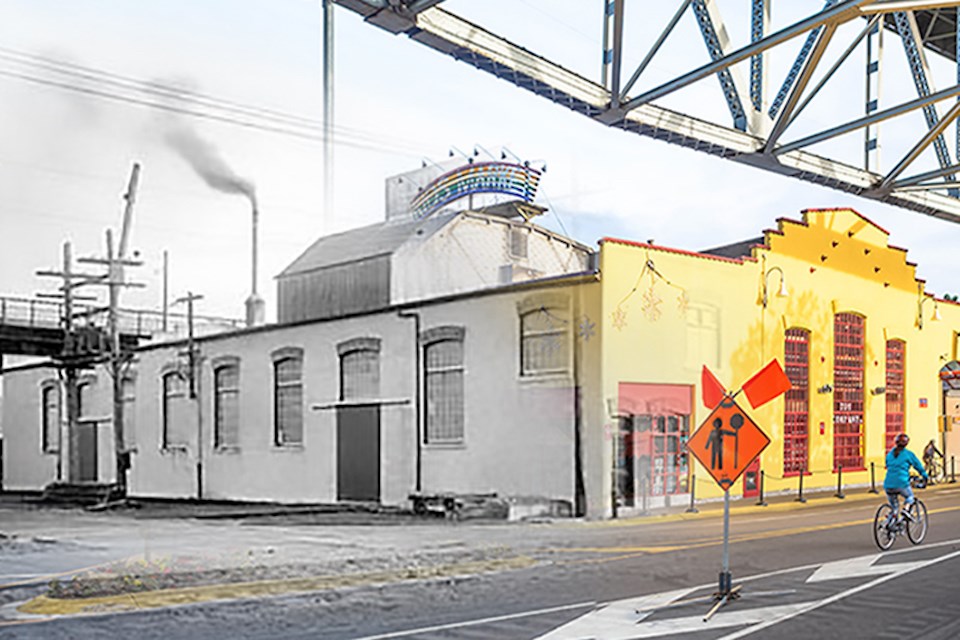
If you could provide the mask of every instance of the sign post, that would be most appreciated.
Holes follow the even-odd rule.
[[[688,451],[699,461],[724,492],[722,567],[719,576],[718,590],[714,595],[716,602],[703,620],[708,621],[720,607],[730,600],[739,597],[740,585],[733,587],[729,556],[729,531],[730,489],[748,467],[770,443],[770,439],[736,402],[735,398],[740,392],[728,393],[704,366],[702,381],[704,403],[714,407],[707,418],[691,436],[687,444]],[[741,390],[755,409],[790,389],[790,383],[779,364],[774,360],[745,383]]]

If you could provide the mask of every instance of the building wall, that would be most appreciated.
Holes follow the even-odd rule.
[[[391,276],[391,301],[400,303],[493,287],[501,284],[585,271],[587,267],[589,251],[518,220],[510,220],[465,212],[437,232],[422,239],[413,237],[393,254]],[[527,254],[525,258],[510,255],[510,240],[511,228],[520,231],[527,238]],[[503,270],[504,266],[510,271],[508,278]]]
[[[878,481],[882,480],[886,406],[884,393],[869,392],[885,385],[886,340],[900,339],[906,342],[905,425],[916,449],[937,436],[941,392],[937,372],[950,355],[960,323],[960,307],[939,302],[942,321],[932,322],[933,300],[923,304],[924,328],[918,326],[918,306],[923,291],[903,250],[888,247],[886,233],[851,210],[805,212],[804,222],[781,221],[779,229],[766,234],[766,244],[745,260],[734,260],[607,240],[602,247],[604,342],[603,390],[606,397],[615,397],[620,382],[688,384],[697,388],[691,432],[710,411],[700,402],[700,368],[705,364],[728,389],[737,389],[772,357],[783,363],[785,329],[799,327],[810,330],[809,471],[805,487],[836,486],[833,464],[833,394],[815,389],[834,382],[834,314],[851,311],[865,316],[864,471],[845,470],[843,483],[868,484],[870,462],[876,464]],[[797,479],[783,473],[784,398],[779,398],[754,410],[741,403],[772,440],[761,456],[768,491],[796,490]],[[722,495],[711,480],[697,482],[698,496]],[[779,273],[774,268],[782,270],[789,289],[789,297],[778,297]],[[699,463],[692,468],[700,479],[709,477]],[[660,277],[643,268],[651,259]],[[765,273],[768,306],[762,304]],[[739,481],[730,494],[739,495],[743,484]]]
[[[4,437],[3,487],[8,490],[36,491],[55,481],[68,479],[70,475],[70,445],[67,433],[64,398],[65,391],[56,369],[46,366],[31,365],[20,368],[6,370],[2,377],[5,397],[9,400],[3,405],[3,420],[7,427]],[[98,368],[81,376],[80,381],[91,385],[88,396],[88,406],[83,415],[97,432],[97,482],[114,482],[116,468],[111,413],[111,389],[105,369]],[[42,390],[46,384],[55,384],[59,388],[60,396],[59,447],[57,451],[43,451]]]
[[[374,256],[369,258],[300,273],[278,277],[278,322],[283,323],[338,317],[348,314],[384,308],[390,304],[390,256]]]
[[[199,341],[200,365],[197,406],[185,430],[199,438],[181,448],[164,451],[161,446],[162,372],[176,364],[183,342],[141,351],[136,379],[136,448],[130,480],[131,492],[138,496],[302,502],[333,502],[337,500],[337,435],[336,412],[339,396],[338,344],[355,338],[374,337],[381,341],[380,365],[381,417],[381,493],[384,504],[407,504],[407,495],[415,489],[417,416],[414,405],[416,372],[414,320],[389,312],[247,332]],[[520,326],[517,302],[538,294],[535,290],[472,297],[440,304],[426,304],[418,309],[422,332],[448,325],[464,328],[464,442],[456,445],[424,445],[422,456],[422,490],[432,492],[496,492],[502,495],[534,495],[574,501],[574,388],[572,367],[568,375],[523,379],[519,371]],[[273,444],[272,369],[271,353],[286,346],[303,349],[304,434],[302,447],[278,447]],[[235,450],[218,451],[213,448],[213,362],[224,356],[240,358],[240,444]],[[579,305],[574,287],[563,293],[573,305]],[[202,462],[202,494],[198,494],[198,462]],[[571,319],[568,329],[575,336],[575,324]],[[598,354],[590,366],[597,370]]]

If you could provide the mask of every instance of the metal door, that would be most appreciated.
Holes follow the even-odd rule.
[[[98,478],[97,457],[97,422],[79,422],[77,426],[78,432],[77,442],[78,446],[78,467],[76,477],[79,482],[96,482]]]
[[[337,446],[338,500],[373,501],[380,501],[380,405],[357,406],[341,407],[337,409]]]

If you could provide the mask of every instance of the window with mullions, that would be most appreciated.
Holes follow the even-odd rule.
[[[186,379],[177,371],[170,371],[162,376],[163,400],[161,444],[163,449],[185,449],[188,443],[187,438],[189,404]]]
[[[136,442],[135,406],[135,378],[129,374],[122,378],[121,387],[122,416],[123,432],[123,441],[124,447],[128,450],[135,446]]]
[[[885,408],[885,452],[893,447],[896,435],[904,431],[904,411],[905,365],[905,342],[901,340],[888,340],[886,344]]]
[[[44,384],[41,389],[41,427],[42,451],[46,453],[57,453],[60,445],[60,407],[61,403],[60,388],[57,382],[50,381]]]
[[[464,439],[464,354],[463,350],[464,330],[458,327],[441,327],[424,333],[423,342],[425,405],[425,430],[424,437],[427,444],[462,443]]]
[[[864,346],[865,324],[863,316],[851,313],[839,313],[835,315],[834,332],[834,469],[839,467],[856,469],[863,468],[864,373]]]
[[[340,358],[340,400],[367,400],[379,398],[380,392],[380,340],[376,338],[358,338],[337,345]]]
[[[522,313],[520,318],[521,328],[521,348],[520,355],[521,375],[526,376],[568,373],[570,366],[570,321],[567,306],[542,306]]]
[[[274,355],[274,441],[277,446],[301,445],[303,441],[303,400],[302,377],[302,350],[283,350]]]
[[[809,398],[809,331],[798,328],[790,328],[785,333],[785,371],[791,384],[791,389],[786,392],[784,410],[784,474],[805,473],[808,469]]]
[[[239,365],[235,363],[217,365],[214,371],[214,446],[219,449],[239,447]]]

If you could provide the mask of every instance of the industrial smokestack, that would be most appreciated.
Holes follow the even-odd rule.
[[[246,326],[255,326],[263,324],[265,320],[265,303],[257,293],[258,237],[258,207],[255,188],[252,182],[236,174],[225,161],[215,146],[203,139],[192,129],[181,125],[166,131],[165,139],[172,149],[185,160],[204,182],[213,189],[226,193],[246,196],[251,203],[252,217],[252,276],[251,293],[246,302]]]

